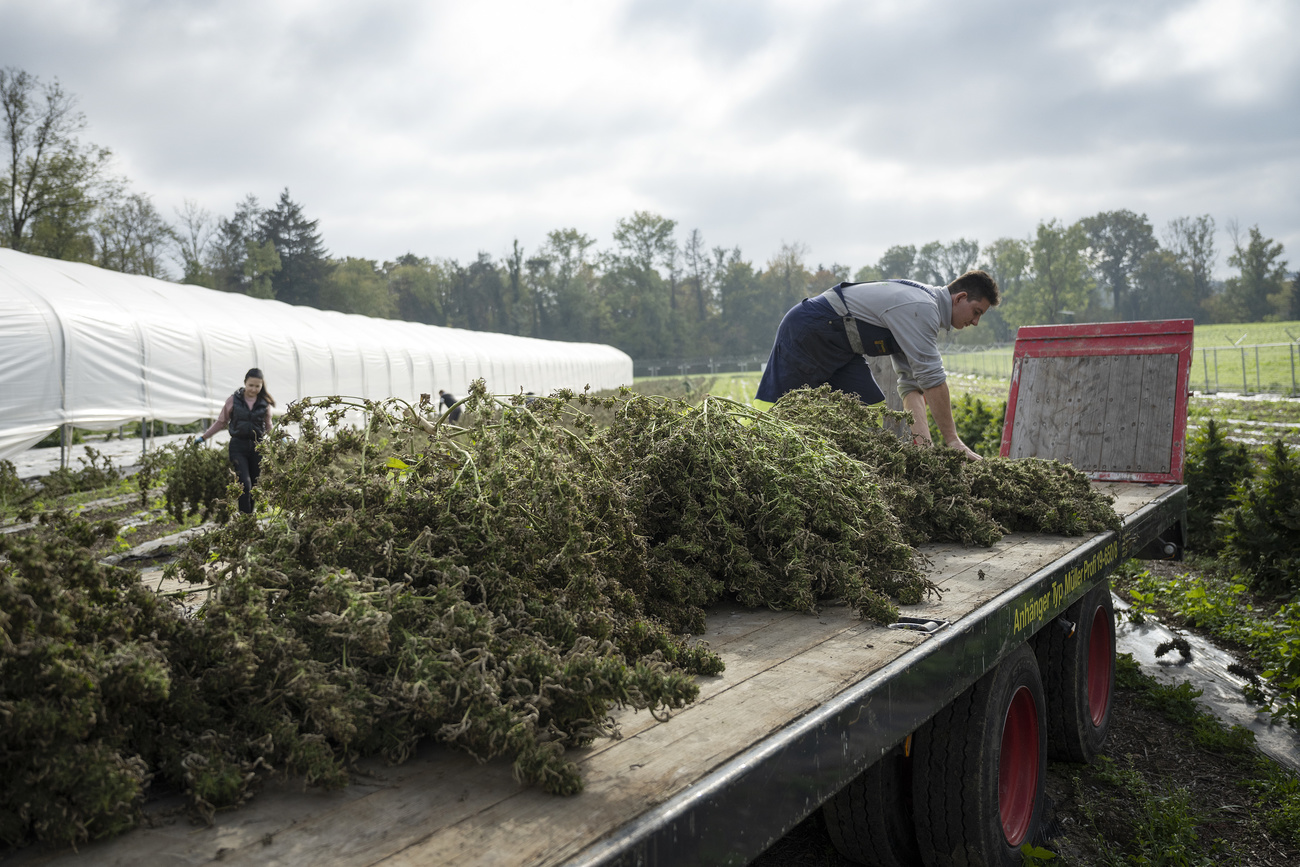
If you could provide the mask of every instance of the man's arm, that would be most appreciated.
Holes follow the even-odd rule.
[[[982,460],[980,456],[963,443],[958,435],[952,414],[949,388],[946,382],[923,391],[909,391],[903,399],[905,409],[911,412],[913,419],[912,430],[914,442],[925,444],[930,444],[930,435],[926,418],[927,405],[946,444],[962,453],[969,460]]]

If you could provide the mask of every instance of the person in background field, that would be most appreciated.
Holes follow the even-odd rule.
[[[938,346],[940,332],[977,325],[981,316],[1000,301],[997,282],[985,271],[972,269],[944,288],[901,279],[861,283],[841,282],[816,298],[805,299],[784,315],[756,395],[761,400],[774,402],[794,388],[827,384],[873,405],[885,399],[867,364],[866,356],[891,355],[899,378],[898,391],[912,418],[913,443],[928,446],[932,441],[926,417],[927,406],[947,446],[960,451],[969,461],[981,458],[960,440],[952,415],[949,390]]]
[[[447,407],[454,407],[449,416],[449,420],[453,423],[457,423],[461,415],[462,407],[456,405],[457,399],[451,394],[440,389],[438,393],[440,400],[440,405]]]
[[[266,389],[262,372],[259,368],[252,368],[246,373],[243,386],[228,397],[218,417],[206,431],[196,436],[196,442],[202,442],[228,426],[230,431],[229,458],[242,485],[244,492],[239,499],[240,512],[253,513],[251,490],[260,476],[260,456],[257,450],[257,443],[269,430],[270,408],[277,404]]]

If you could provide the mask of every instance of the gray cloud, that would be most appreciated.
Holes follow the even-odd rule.
[[[165,213],[188,197],[221,214],[249,191],[271,202],[285,186],[320,224],[333,253],[387,259],[406,251],[468,259],[481,250],[502,253],[514,237],[535,247],[550,229],[573,225],[607,242],[616,218],[646,207],[702,230],[708,242],[740,247],[760,264],[784,241],[803,241],[815,261],[863,264],[891,244],[1029,234],[1039,220],[1124,207],[1146,212],[1157,226],[1178,215],[1207,213],[1259,225],[1300,261],[1300,209],[1293,193],[1300,181],[1300,80],[1293,52],[1273,50],[1300,21],[1288,2],[990,2],[683,2],[577,3],[564,7],[504,2],[482,4],[226,2],[210,7],[166,2],[0,2],[0,58],[76,92],[90,123],[88,139],[112,147],[136,188],[153,194]]]

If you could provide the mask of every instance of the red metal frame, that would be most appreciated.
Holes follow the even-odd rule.
[[[1173,438],[1169,473],[1087,472],[1090,477],[1097,480],[1160,483],[1181,483],[1186,444],[1186,426],[1193,341],[1193,319],[1030,326],[1019,327],[1014,351],[1012,376],[1000,452],[1002,456],[1009,456],[1017,404],[1022,358],[1168,354],[1178,355]]]

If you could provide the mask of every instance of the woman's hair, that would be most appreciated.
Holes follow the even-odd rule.
[[[265,386],[265,378],[260,368],[249,368],[244,377],[245,381],[250,378],[257,378],[263,381],[263,386],[260,393],[265,399],[269,405],[276,406],[276,402]]]

